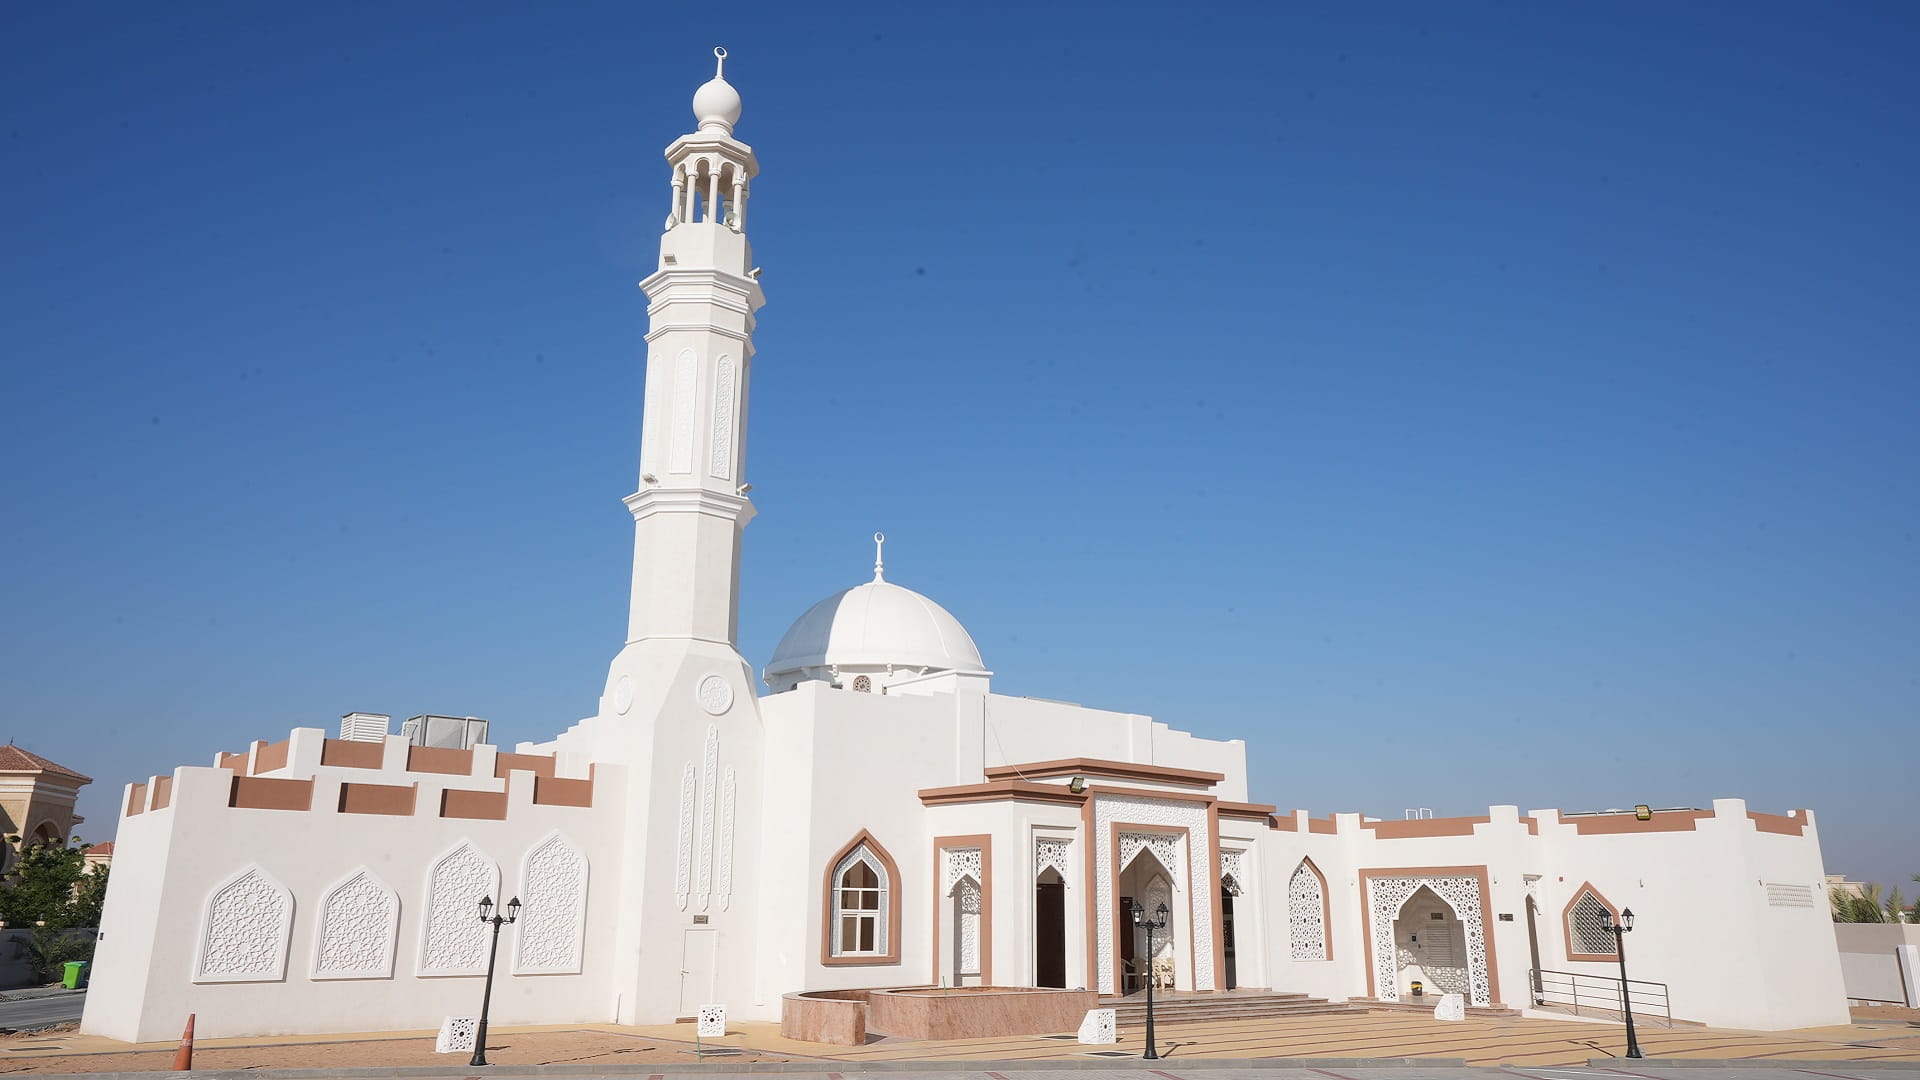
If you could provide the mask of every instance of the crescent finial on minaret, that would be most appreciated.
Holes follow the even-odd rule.
[[[715,46],[713,52],[716,58],[716,78],[724,78],[724,63],[729,54],[723,46]]]

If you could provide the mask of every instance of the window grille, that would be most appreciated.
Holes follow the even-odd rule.
[[[859,693],[871,693],[871,681],[869,677],[865,675],[860,675],[853,679],[852,690]]]
[[[1615,952],[1614,934],[1606,928],[1605,922],[1611,911],[1603,901],[1591,891],[1586,891],[1577,899],[1570,912],[1569,925],[1572,938],[1570,951],[1581,954],[1612,956]]]
[[[877,859],[862,845],[842,860],[835,870],[835,936],[832,952],[834,956],[874,955],[885,953],[887,948],[885,909],[887,891],[890,885]]]

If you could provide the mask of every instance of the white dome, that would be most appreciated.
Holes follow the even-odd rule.
[[[810,607],[783,636],[765,673],[770,687],[809,669],[872,670],[898,669],[986,673],[983,661],[971,637],[957,619],[938,604],[915,591],[878,579],[840,592]]]

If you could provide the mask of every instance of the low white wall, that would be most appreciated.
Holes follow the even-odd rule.
[[[1852,1000],[1920,1007],[1920,986],[1909,985],[1909,975],[1901,969],[1898,950],[1902,947],[1920,947],[1920,925],[1900,924],[1859,924],[1837,923],[1833,925],[1847,997]]]

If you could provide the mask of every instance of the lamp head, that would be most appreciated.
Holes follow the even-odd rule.
[[[1072,777],[1068,786],[1070,792],[1077,795],[1084,793],[1087,787],[1086,777],[1077,775]]]
[[[1620,923],[1623,930],[1630,931],[1634,928],[1634,915],[1631,908],[1627,908],[1622,911],[1620,918]]]
[[[522,907],[522,903],[515,895],[509,902],[506,909],[507,920],[510,924],[515,921]]]
[[[1144,924],[1145,920],[1145,914],[1144,910],[1137,901],[1131,904],[1130,911],[1131,920],[1136,924]]]
[[[482,921],[486,921],[491,917],[494,906],[494,903],[490,896],[484,896],[479,902],[479,917]]]
[[[1157,920],[1155,924],[1158,927],[1165,926],[1168,915],[1168,909],[1165,903],[1160,903],[1156,909],[1156,916]]]

